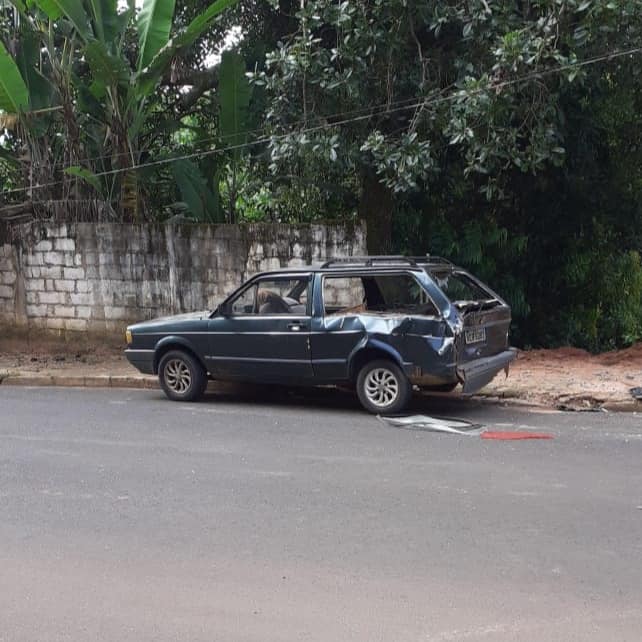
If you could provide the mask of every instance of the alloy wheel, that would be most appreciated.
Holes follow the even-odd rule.
[[[399,383],[394,373],[386,368],[381,367],[372,370],[367,376],[364,385],[364,391],[367,398],[374,406],[383,409],[393,404],[396,400],[399,394]]]
[[[178,394],[185,394],[190,388],[192,381],[192,375],[189,367],[182,359],[174,358],[167,362],[164,369],[164,376],[167,386],[173,391]]]

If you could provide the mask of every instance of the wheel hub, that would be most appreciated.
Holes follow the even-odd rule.
[[[386,368],[376,368],[370,372],[366,378],[364,389],[367,398],[373,405],[379,408],[385,408],[393,404],[399,396],[399,384],[394,373]]]
[[[192,378],[190,370],[187,364],[182,359],[171,359],[165,366],[164,372],[166,385],[177,394],[185,394],[191,386]]]

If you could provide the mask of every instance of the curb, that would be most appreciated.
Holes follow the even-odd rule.
[[[98,388],[151,389],[160,389],[158,378],[151,376],[105,375],[76,376],[72,375],[25,375],[0,372],[0,384],[10,386],[31,387],[75,387]],[[642,401],[633,400],[629,401],[607,402],[596,409],[561,409],[557,406],[520,398],[512,395],[508,396],[502,396],[482,393],[469,397],[484,404],[509,406],[521,408],[536,408],[564,412],[583,412],[601,410],[616,413],[622,412],[633,413],[642,412]],[[447,395],[431,395],[438,397],[447,397]]]
[[[141,377],[122,375],[96,375],[84,376],[62,375],[40,375],[28,376],[11,374],[3,377],[0,374],[0,384],[12,386],[37,386],[108,388],[156,389],[160,387],[155,377]]]

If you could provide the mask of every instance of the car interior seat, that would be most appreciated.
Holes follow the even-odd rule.
[[[259,314],[279,314],[290,313],[290,308],[286,302],[277,294],[268,290],[259,290],[258,299],[261,302],[258,309]]]

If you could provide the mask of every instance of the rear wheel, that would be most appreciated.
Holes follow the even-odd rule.
[[[207,386],[207,374],[205,370],[195,357],[181,350],[171,350],[162,357],[158,369],[160,385],[168,398],[177,401],[195,401],[202,396]]]
[[[387,360],[376,360],[368,363],[360,370],[357,379],[357,393],[360,401],[364,408],[374,414],[392,414],[400,412],[408,405],[412,392],[412,387],[406,376],[396,364]]]

